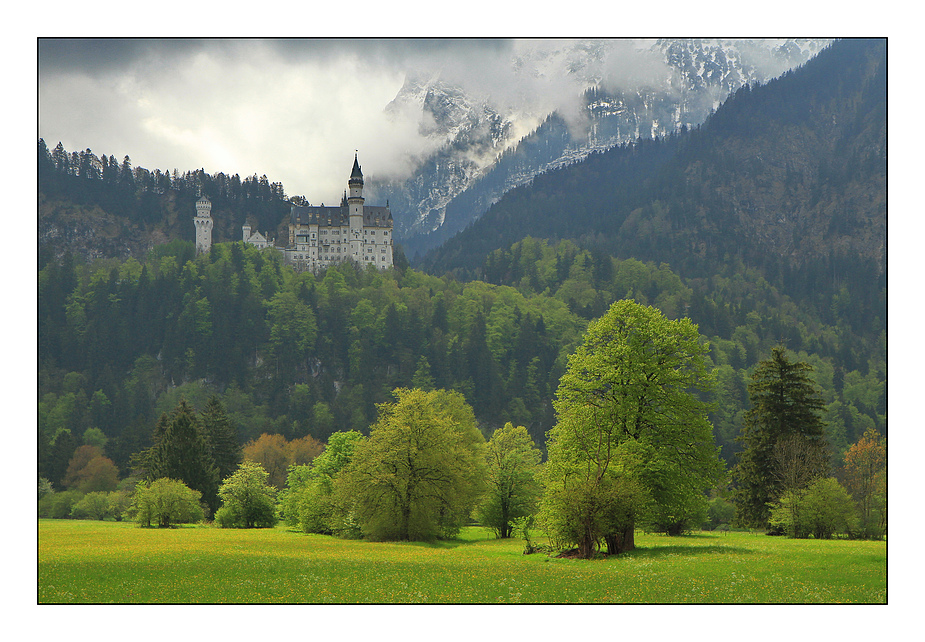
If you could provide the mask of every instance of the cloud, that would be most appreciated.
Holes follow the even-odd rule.
[[[670,70],[647,50],[651,43],[628,40],[376,39],[39,39],[39,133],[51,148],[60,140],[68,150],[91,148],[96,154],[131,155],[134,164],[154,169],[183,171],[202,168],[211,173],[266,174],[271,181],[281,181],[290,195],[305,195],[311,202],[332,201],[342,195],[356,149],[367,176],[398,179],[411,173],[417,160],[442,141],[422,134],[423,115],[419,105],[389,106],[407,79],[434,79],[463,88],[470,99],[488,101],[512,122],[512,143],[529,132],[555,110],[575,129],[585,125],[579,97],[588,86],[597,85],[612,90],[664,85]]]

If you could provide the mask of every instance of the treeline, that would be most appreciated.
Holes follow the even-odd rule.
[[[740,448],[735,442],[742,428],[742,416],[748,405],[746,389],[749,373],[770,350],[781,342],[814,367],[816,381],[828,406],[829,436],[834,453],[841,453],[869,427],[886,434],[886,332],[857,334],[847,319],[850,297],[842,290],[831,299],[831,315],[821,319],[813,310],[799,305],[766,280],[759,271],[736,262],[710,278],[683,280],[665,264],[644,263],[635,259],[619,260],[597,251],[582,248],[570,241],[550,242],[527,238],[505,250],[497,250],[488,255],[482,270],[487,282],[515,287],[527,297],[543,293],[565,303],[576,316],[589,320],[604,314],[612,302],[626,298],[659,308],[670,318],[688,317],[698,324],[699,332],[711,342],[711,358],[718,369],[719,389],[711,419],[725,459],[732,464],[732,454]]]
[[[101,211],[121,222],[126,228],[118,236],[128,237],[139,232],[160,232],[162,239],[193,240],[194,232],[190,220],[195,213],[195,201],[202,195],[208,196],[213,203],[214,233],[216,240],[234,240],[239,238],[241,226],[247,220],[259,230],[274,233],[289,212],[291,202],[304,202],[304,196],[287,197],[282,183],[269,181],[266,175],[243,177],[222,172],[208,174],[202,169],[191,171],[148,169],[134,165],[127,154],[120,162],[112,155],[97,155],[90,149],[68,152],[60,142],[51,151],[41,137],[38,142],[38,184],[41,200],[49,204],[50,217],[61,216],[54,204],[61,200],[65,210],[81,208],[84,219]],[[62,256],[66,248],[59,243],[47,243],[40,239],[39,268],[51,260]]]
[[[801,68],[760,87],[742,87],[700,127],[655,140],[643,140],[594,155],[580,163],[535,177],[531,185],[511,190],[480,219],[421,260],[420,268],[435,273],[453,272],[459,279],[487,278],[482,270],[485,256],[525,238],[570,239],[601,254],[670,264],[672,271],[686,279],[730,278],[744,268],[754,270],[779,291],[830,325],[843,324],[868,340],[885,330],[886,266],[885,241],[886,202],[885,41],[838,41]]]
[[[238,243],[214,245],[210,254],[193,258],[193,244],[177,241],[157,248],[143,264],[133,259],[51,263],[39,273],[39,426],[40,464],[47,479],[61,481],[44,467],[62,469],[88,428],[100,428],[109,440],[106,452],[126,472],[130,455],[150,446],[151,432],[158,418],[185,397],[199,410],[214,392],[228,410],[242,444],[265,433],[295,438],[309,435],[323,442],[336,430],[367,430],[374,419],[376,406],[402,385],[462,391],[485,430],[511,420],[528,427],[539,444],[553,419],[549,400],[567,355],[587,323],[558,300],[542,296],[525,297],[512,288],[435,278],[413,271],[362,271],[348,263],[318,275],[296,273],[282,265],[278,255]]]
[[[227,409],[240,444],[266,433],[293,439],[310,436],[323,443],[334,431],[367,431],[380,404],[399,386],[461,391],[486,435],[507,422],[524,426],[539,446],[554,422],[551,400],[569,355],[590,319],[601,315],[616,299],[628,298],[660,308],[670,319],[689,315],[711,342],[711,357],[720,375],[711,418],[724,459],[731,464],[747,403],[746,382],[751,368],[783,337],[800,358],[811,363],[828,409],[829,434],[837,457],[870,426],[886,434],[885,345],[852,344],[846,353],[842,328],[829,326],[798,307],[752,272],[687,283],[664,265],[599,256],[570,242],[525,241],[489,257],[484,268],[491,282],[463,283],[410,270],[363,271],[347,263],[317,275],[295,273],[275,255],[238,242],[214,245],[210,254],[196,257],[191,243],[178,241],[155,248],[144,263],[134,260],[54,261],[40,271],[38,292],[40,468],[43,476],[59,484],[74,451],[99,429],[107,440],[106,453],[126,475],[131,455],[151,445],[152,431],[159,417],[185,398],[200,411],[214,394]]]

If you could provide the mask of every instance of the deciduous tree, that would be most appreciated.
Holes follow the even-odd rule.
[[[525,427],[508,423],[494,432],[485,449],[487,491],[477,513],[482,524],[493,529],[499,538],[508,538],[512,536],[515,520],[535,513],[541,491],[537,476],[542,456]]]
[[[558,421],[549,434],[547,445],[548,458],[543,475],[544,495],[541,520],[557,541],[578,546],[582,556],[590,556],[600,540],[606,541],[608,553],[617,553],[634,548],[634,529],[647,503],[662,523],[682,524],[692,502],[703,501],[704,491],[714,486],[722,472],[705,404],[696,394],[711,389],[713,378],[705,357],[709,347],[700,341],[696,326],[688,319],[669,321],[657,310],[626,300],[615,303],[604,317],[590,324],[581,345],[571,356],[554,400]]]
[[[886,440],[873,428],[868,428],[857,442],[849,448],[845,455],[844,474],[846,486],[853,496],[859,510],[861,535],[870,538],[881,538],[886,530]]]
[[[136,486],[132,503],[127,512],[130,517],[140,525],[146,527],[156,526],[166,528],[176,524],[197,522],[203,518],[204,514],[200,501],[201,493],[190,488],[181,481],[164,478],[160,478],[150,482],[146,481],[139,482]]]
[[[349,464],[337,479],[339,500],[343,510],[354,515],[365,536],[378,540],[428,540],[455,535],[469,517],[482,492],[484,475],[484,439],[477,427],[472,410],[459,393],[440,390],[429,392],[416,389],[397,389],[394,393],[396,402],[379,404],[379,418],[372,427],[369,439],[359,443]]]
[[[215,514],[215,520],[222,528],[250,528],[275,526],[278,521],[276,510],[276,489],[268,484],[268,475],[260,464],[250,461],[245,461],[239,465],[238,470],[223,482],[218,492],[222,505]]]

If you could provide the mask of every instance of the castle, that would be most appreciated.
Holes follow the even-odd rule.
[[[242,229],[244,242],[260,248],[269,248],[283,252],[284,261],[299,271],[316,271],[347,260],[384,269],[393,266],[393,219],[388,206],[367,206],[362,194],[364,182],[357,156],[348,181],[348,189],[339,206],[292,205],[288,227],[288,244],[282,247],[272,244],[264,235],[245,224]],[[197,253],[207,252],[211,246],[212,219],[210,215],[211,203],[203,196],[197,203],[197,215],[194,219]]]

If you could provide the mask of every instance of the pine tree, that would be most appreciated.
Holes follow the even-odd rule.
[[[208,401],[205,409],[200,416],[204,434],[209,443],[211,453],[217,472],[219,480],[223,480],[236,471],[242,457],[242,449],[230,420],[223,405],[217,396],[213,395]]]
[[[146,457],[147,469],[147,478],[152,481],[161,478],[168,478],[184,482],[188,487],[201,493],[204,500],[213,512],[218,507],[218,474],[210,451],[210,447],[194,409],[184,398],[169,415],[163,415],[159,421],[154,433],[155,443]]]
[[[776,445],[786,438],[800,436],[821,449],[825,448],[825,424],[819,414],[826,409],[819,390],[811,377],[812,366],[804,362],[794,362],[789,359],[783,346],[773,348],[770,358],[759,363],[748,387],[751,409],[745,413],[742,434],[738,439],[746,445],[733,472],[736,487],[737,521],[744,525],[766,528],[770,515],[768,504],[780,498],[782,483],[774,471]]]

